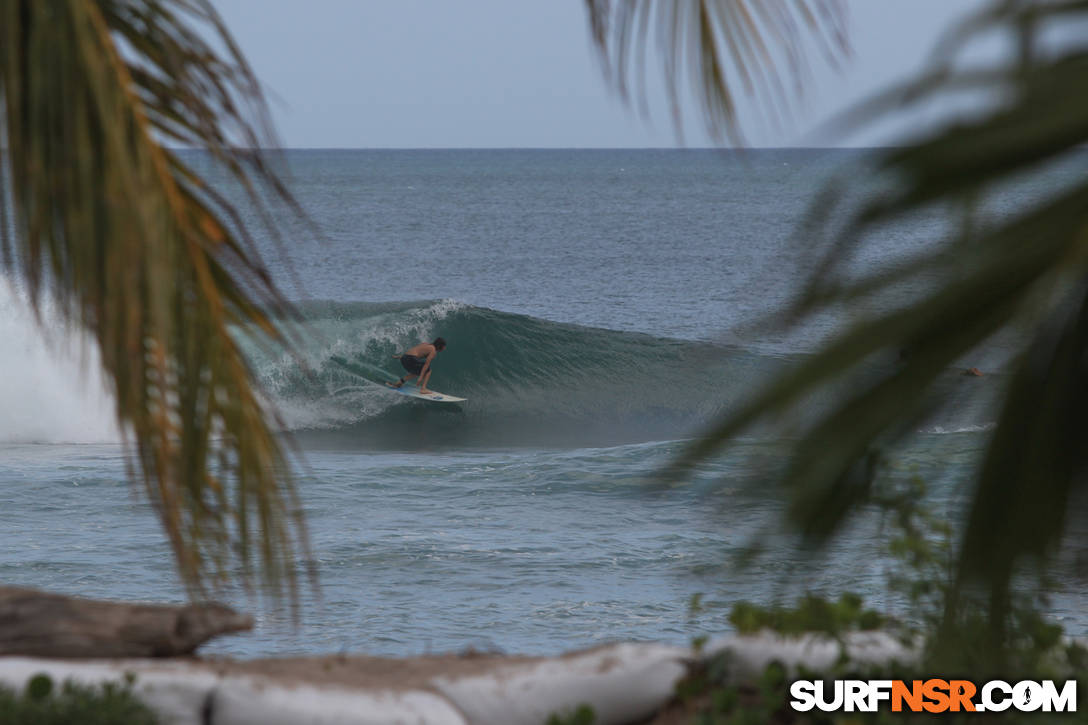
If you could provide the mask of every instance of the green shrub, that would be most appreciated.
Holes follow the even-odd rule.
[[[813,632],[835,636],[852,631],[870,631],[882,628],[887,624],[887,618],[874,610],[865,608],[861,596],[851,593],[843,593],[837,601],[832,601],[810,594],[801,598],[796,607],[763,607],[742,601],[734,605],[729,620],[740,634],[751,634],[766,628],[785,635],[797,635]]]
[[[154,725],[158,722],[153,712],[133,696],[131,691],[132,679],[123,684],[108,683],[100,686],[86,686],[67,681],[57,690],[48,675],[40,674],[32,677],[22,695],[0,687],[0,725]]]
[[[572,711],[563,714],[553,713],[548,719],[546,725],[593,725],[596,720],[595,712],[593,708],[586,704],[582,704]]]

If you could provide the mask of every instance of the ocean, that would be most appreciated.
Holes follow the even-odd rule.
[[[857,591],[877,608],[908,617],[904,603],[889,588],[888,530],[873,511],[856,518],[823,552],[806,551],[780,522],[786,496],[769,484],[769,472],[788,455],[788,440],[754,431],[679,486],[660,486],[659,474],[691,438],[777,373],[801,361],[850,317],[825,317],[792,332],[753,323],[789,302],[808,271],[799,261],[797,225],[830,175],[861,163],[862,151],[770,150],[734,154],[704,150],[297,150],[279,157],[293,191],[321,233],[284,217],[276,236],[253,226],[270,269],[307,321],[300,359],[247,345],[249,357],[270,402],[279,409],[302,454],[297,473],[320,584],[302,591],[301,621],[259,595],[228,588],[218,598],[257,617],[256,631],[212,642],[201,651],[243,657],[348,652],[405,656],[468,649],[544,655],[628,638],[684,644],[699,633],[728,631],[727,612],[735,601],[788,601],[799,593]],[[166,542],[143,496],[128,483],[108,393],[81,338],[46,313],[44,339],[12,285],[0,289],[3,379],[0,383],[0,583],[94,597],[173,603],[185,600]],[[889,476],[926,480],[931,510],[955,519],[968,492],[970,472],[991,431],[993,394],[1005,380],[1000,344],[968,361],[989,371],[985,379],[967,379],[951,368],[938,387],[955,404],[927,420],[890,458]],[[440,334],[450,345],[436,360],[431,387],[469,400],[455,407],[404,399],[367,381],[360,370],[401,374],[392,354]],[[931,244],[947,223],[939,211],[910,221],[870,245],[864,264],[886,264]],[[1088,634],[1079,578],[1055,594],[1050,610],[1072,635]],[[736,561],[757,540],[763,551],[742,568]],[[699,593],[705,609],[694,616],[689,603]]]

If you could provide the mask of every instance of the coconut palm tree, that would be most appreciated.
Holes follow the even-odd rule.
[[[828,184],[799,231],[805,247],[797,252],[816,270],[783,318],[788,325],[831,310],[871,310],[794,370],[775,379],[746,404],[722,417],[677,463],[677,471],[722,451],[733,438],[759,424],[800,423],[802,431],[781,479],[792,499],[788,517],[810,543],[822,544],[870,497],[879,480],[879,451],[911,434],[920,418],[940,402],[933,394],[937,377],[999,334],[1017,333],[1008,382],[1001,394],[996,426],[974,478],[959,530],[956,570],[945,622],[953,627],[967,593],[981,588],[995,642],[1006,636],[1012,587],[1018,576],[1050,561],[1074,523],[1083,524],[1088,476],[1088,174],[1072,173],[1064,187],[1048,181],[1043,194],[1009,193],[1015,183],[1030,182],[1063,163],[1073,171],[1084,166],[1083,146],[1088,140],[1088,106],[1081,84],[1088,81],[1088,4],[1074,0],[994,0],[944,34],[928,67],[913,80],[883,93],[840,119],[847,127],[893,112],[911,111],[938,98],[969,99],[970,113],[928,130],[905,145],[875,152],[868,171]],[[891,267],[860,270],[855,263],[874,236],[934,208],[962,220],[934,244]],[[646,26],[621,15],[651,4],[635,3],[611,9],[622,31],[610,58],[626,64]],[[980,62],[963,50],[986,37],[1009,40],[1008,54]],[[693,63],[704,97],[725,98],[715,64]],[[803,409],[817,390],[834,401],[817,415]],[[678,66],[679,46],[666,37],[666,73]],[[719,102],[703,104],[703,118],[720,127]],[[891,288],[920,291],[891,301],[882,295]],[[845,194],[845,190],[880,189],[879,194]],[[691,3],[703,19],[709,3]],[[900,361],[874,368],[873,361]]]
[[[194,597],[237,573],[247,582],[259,570],[276,591],[295,590],[296,558],[306,542],[275,416],[261,403],[250,368],[234,338],[236,328],[260,332],[271,344],[290,344],[277,319],[289,319],[291,310],[263,264],[239,211],[171,146],[198,149],[248,192],[250,202],[262,209],[268,193],[295,209],[292,199],[257,149],[268,139],[264,102],[257,81],[211,5],[204,0],[0,0],[0,148],[5,149],[0,177],[0,263],[7,278],[24,289],[37,312],[50,303],[72,326],[90,332],[116,400],[116,414],[132,454],[129,474],[141,479],[171,544],[183,580]]]

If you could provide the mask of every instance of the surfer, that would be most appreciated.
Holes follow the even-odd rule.
[[[431,374],[431,364],[437,353],[445,349],[446,341],[441,337],[437,337],[433,343],[422,342],[399,355],[392,356],[398,358],[408,374],[400,378],[395,384],[387,383],[390,387],[399,388],[410,378],[419,378],[418,386],[420,394],[427,394],[431,392],[426,387]]]

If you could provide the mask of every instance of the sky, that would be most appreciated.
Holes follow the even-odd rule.
[[[299,148],[625,148],[711,145],[697,124],[694,106],[681,141],[666,112],[662,85],[651,86],[651,119],[644,119],[626,106],[606,84],[591,42],[583,0],[212,0],[267,90],[281,146]],[[827,130],[827,119],[894,82],[920,69],[943,28],[981,2],[968,0],[846,0],[851,53],[840,73],[815,58],[795,117],[783,127],[765,123],[747,97],[742,97],[745,139],[752,146],[870,146],[902,137],[904,123],[886,122],[850,136]]]

